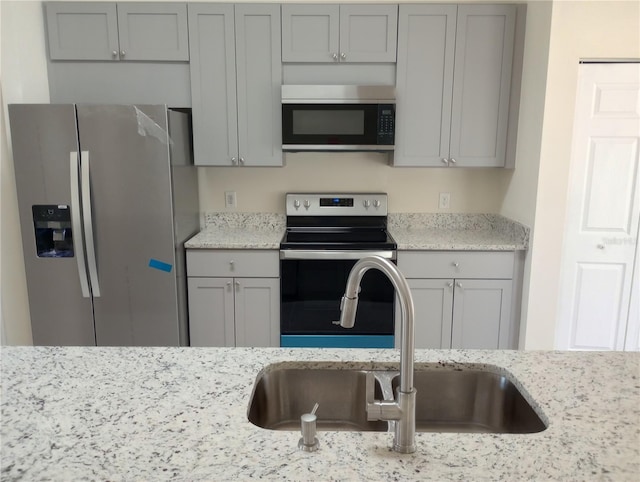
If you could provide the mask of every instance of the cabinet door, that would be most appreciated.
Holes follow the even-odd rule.
[[[189,61],[187,15],[187,6],[183,3],[123,3],[117,3],[119,41],[120,47],[120,60],[175,61]]]
[[[499,167],[505,164],[506,145],[515,27],[516,5],[460,5],[458,9],[455,57],[455,68],[451,128],[450,157],[456,160],[456,166],[490,166]]]
[[[444,166],[443,159],[448,158],[449,147],[454,57],[456,16],[457,7],[453,5],[401,5],[399,10],[397,76],[396,139],[396,148],[394,154],[394,166]]]
[[[46,2],[46,18],[49,46],[49,52],[51,60],[118,60],[119,49],[117,16],[115,3],[91,2],[87,3],[73,2]]]
[[[239,161],[240,165],[251,166],[282,166],[281,99],[282,72],[281,49],[280,5],[276,4],[236,4],[235,10],[237,93]]]
[[[398,5],[340,5],[340,62],[396,62]]]
[[[280,322],[280,309],[279,278],[235,278],[235,320],[236,346],[249,346],[256,347],[279,346]]]
[[[234,307],[233,278],[201,278],[189,277],[188,283],[189,326],[190,336],[190,346],[235,346]]]
[[[195,164],[200,165],[215,165],[232,166],[232,160],[237,160],[238,156],[236,86],[234,16],[233,5],[221,4],[190,3],[188,7],[192,109]]]
[[[455,280],[455,288],[453,308],[452,348],[465,349],[488,349],[509,348],[510,315],[512,284],[511,280],[465,280]]]
[[[415,348],[444,349],[451,348],[451,334],[453,303],[453,280],[439,279],[408,279],[408,283],[410,287],[414,304],[415,318]],[[400,346],[400,335],[401,311],[398,303],[396,303],[396,347]]]
[[[340,5],[304,5],[282,4],[282,62],[333,62],[338,60],[339,50],[339,35]]]

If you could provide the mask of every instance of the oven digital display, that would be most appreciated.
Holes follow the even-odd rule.
[[[354,198],[320,198],[320,206],[323,207],[333,206],[334,207],[354,207]]]

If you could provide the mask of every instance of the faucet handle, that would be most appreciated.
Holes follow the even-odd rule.
[[[367,420],[372,421],[379,420],[381,415],[379,407],[375,402],[375,376],[373,372],[367,372],[365,382],[365,386],[366,400],[365,407],[367,415]]]

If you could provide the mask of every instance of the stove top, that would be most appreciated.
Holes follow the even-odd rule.
[[[395,250],[398,246],[387,231],[387,195],[382,193],[360,193],[356,194],[334,193],[292,193],[286,195],[287,207],[287,228],[281,244],[281,249],[385,250]]]

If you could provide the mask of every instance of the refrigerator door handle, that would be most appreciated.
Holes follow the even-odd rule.
[[[82,212],[84,228],[84,233],[87,256],[87,261],[92,293],[93,297],[100,297],[100,291],[98,277],[95,246],[94,241],[91,202],[90,179],[90,174],[89,151],[81,151],[80,165],[81,169],[81,180]]]
[[[83,242],[82,226],[80,208],[79,175],[79,169],[78,152],[72,151],[70,154],[70,174],[71,196],[71,210],[73,239],[73,243],[75,255],[77,261],[79,278],[83,298],[89,298],[90,295]]]

